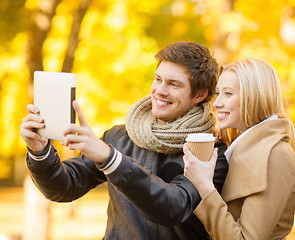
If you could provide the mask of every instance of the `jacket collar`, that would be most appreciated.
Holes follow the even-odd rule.
[[[269,156],[272,147],[282,140],[286,141],[290,140],[287,134],[288,124],[287,119],[275,119],[277,120],[267,121],[254,128],[246,134],[240,140],[235,147],[232,153],[229,169],[222,191],[222,195],[226,203],[227,202],[239,198],[247,196],[254,193],[260,192],[265,190],[267,186],[267,168]]]
[[[224,154],[229,164],[231,157],[231,156],[235,147],[237,144],[243,137],[244,136],[250,131],[256,127],[264,123],[264,122],[276,119],[278,119],[278,115],[276,114],[275,114],[270,117],[259,123],[248,129],[244,132],[236,139],[235,140],[229,147],[225,152]]]

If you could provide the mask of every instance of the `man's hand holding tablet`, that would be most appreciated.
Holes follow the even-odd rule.
[[[45,147],[49,139],[61,140],[65,139],[64,133],[65,131],[71,123],[75,123],[75,113],[72,104],[75,99],[76,75],[72,73],[51,72],[37,71],[34,74],[34,105],[30,103],[27,107],[28,115],[23,120],[21,127],[20,133],[28,147],[33,151],[36,152],[42,151]]]

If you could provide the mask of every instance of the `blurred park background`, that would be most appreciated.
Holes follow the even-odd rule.
[[[0,163],[0,240],[5,239],[4,235],[14,236],[13,239],[23,239],[26,198],[24,187],[27,174],[25,163],[26,148],[19,134],[20,125],[26,114],[26,105],[33,102],[33,74],[35,70],[73,72],[77,75],[77,98],[89,123],[99,137],[106,129],[117,123],[123,123],[126,112],[133,102],[148,94],[156,64],[154,56],[161,48],[172,42],[182,40],[199,42],[212,50],[220,65],[242,58],[255,57],[267,60],[277,69],[285,96],[285,106],[289,117],[295,122],[295,0],[128,0],[0,0]],[[103,186],[76,202],[68,205],[51,203],[48,239],[54,240],[97,239],[103,236],[107,196]],[[56,141],[55,145],[63,158],[78,154],[64,149]],[[94,229],[93,236],[89,233]]]

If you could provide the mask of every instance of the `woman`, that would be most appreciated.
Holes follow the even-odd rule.
[[[284,239],[292,229],[295,203],[295,165],[294,142],[294,126],[284,113],[280,84],[277,74],[271,65],[263,61],[255,59],[247,59],[243,61],[237,61],[222,68],[216,90],[217,97],[213,105],[217,109],[220,129],[225,130],[232,135],[227,139],[234,139],[225,154],[229,164],[229,171],[220,196],[214,187],[212,180],[217,153],[215,149],[209,162],[203,162],[194,157],[185,144],[184,148],[185,176],[192,182],[202,198],[201,202],[195,210],[194,213],[203,223],[212,238],[217,240],[228,240],[249,239],[253,240]]]

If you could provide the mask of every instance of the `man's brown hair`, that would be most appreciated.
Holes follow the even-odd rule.
[[[202,102],[210,101],[210,100],[215,92],[217,82],[218,72],[218,64],[216,60],[213,56],[208,48],[200,44],[193,42],[181,41],[170,44],[158,52],[155,56],[159,66],[162,61],[167,61],[181,65],[185,67],[190,75],[191,95],[194,96],[200,91],[208,90],[208,96]]]

